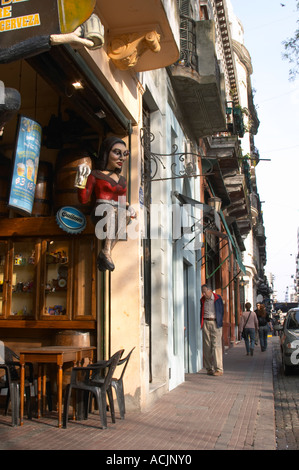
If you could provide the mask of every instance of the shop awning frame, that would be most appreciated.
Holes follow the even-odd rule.
[[[246,274],[246,269],[244,265],[243,264],[241,257],[241,253],[238,246],[233,237],[226,221],[222,210],[220,210],[219,213],[221,219],[225,228],[227,234],[232,245],[236,260],[243,274]],[[215,194],[212,187],[211,188],[211,184],[209,184],[210,188],[212,192],[213,196],[215,196]]]
[[[234,253],[238,264],[243,274],[246,274],[246,269],[241,259],[241,254],[239,249],[233,238],[226,221],[224,215],[222,211],[220,211],[220,216],[225,227],[226,231],[234,249]]]

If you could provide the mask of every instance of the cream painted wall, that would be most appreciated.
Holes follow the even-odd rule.
[[[133,71],[122,71],[116,68],[114,64],[110,61],[106,51],[106,47],[92,51],[86,49],[80,50],[80,54],[96,75],[107,91],[115,101],[126,116],[127,118],[132,120],[133,124],[137,125],[139,118],[138,93],[138,82]]]

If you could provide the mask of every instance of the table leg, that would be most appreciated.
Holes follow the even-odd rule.
[[[10,386],[10,393],[12,412],[12,426],[18,426],[19,422],[20,411],[19,410],[20,399],[19,390],[19,384],[13,382]]]
[[[43,367],[42,382],[42,412],[45,412],[46,406],[46,371],[46,366],[44,363]]]
[[[24,411],[24,401],[25,383],[25,365],[22,361],[21,365],[20,378],[20,424],[21,426],[25,423],[23,423]]]
[[[58,426],[59,428],[62,427],[62,382],[63,374],[62,365],[58,365],[57,379],[57,383],[58,405]]]
[[[38,371],[37,388],[37,418],[41,418],[41,400],[42,386],[41,381],[42,371],[42,367],[39,363],[38,367]]]
[[[73,416],[72,418],[74,422],[76,419],[76,412],[77,400],[76,402],[77,391],[74,393],[73,391],[72,401],[73,399]],[[76,367],[78,365],[76,361],[73,361],[73,367]]]

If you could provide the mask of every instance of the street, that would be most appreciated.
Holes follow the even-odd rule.
[[[297,371],[289,376],[285,376],[282,369],[281,360],[281,355],[279,347],[279,337],[273,337],[273,382],[275,405],[275,416],[276,430],[277,450],[299,450],[299,372]]]

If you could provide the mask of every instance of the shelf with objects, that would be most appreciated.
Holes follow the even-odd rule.
[[[36,261],[36,255],[38,247],[32,239],[27,241],[18,241],[9,243],[9,266],[8,271],[9,275],[8,284],[9,289],[8,290],[9,297],[8,298],[8,314],[16,318],[35,319],[36,303],[36,279],[38,267],[38,263]]]
[[[96,279],[95,242],[94,237],[90,235],[77,238],[71,237],[24,238],[20,240],[0,240],[0,326],[17,326],[18,321],[20,327],[29,322],[33,328],[46,326],[50,321],[53,328],[60,327],[61,323],[68,323],[70,328],[76,322],[86,328],[95,322],[96,313],[95,286]],[[84,321],[89,323],[84,326]]]

